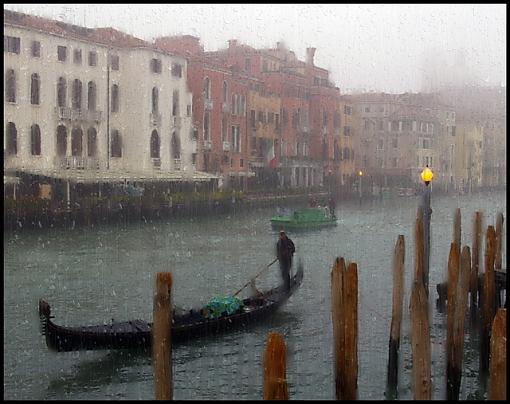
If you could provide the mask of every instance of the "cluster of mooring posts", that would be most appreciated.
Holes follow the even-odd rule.
[[[461,246],[461,215],[458,207],[454,213],[454,227],[446,274],[447,281],[437,285],[438,297],[436,307],[440,313],[445,313],[446,305],[447,326],[446,349],[446,397],[434,397],[438,399],[458,400],[461,383],[464,334],[467,328],[464,320],[469,314],[471,331],[478,329],[480,334],[479,370],[481,383],[486,387],[488,381],[488,400],[506,400],[506,269],[502,269],[502,258],[503,214],[498,212],[495,229],[491,224],[487,227],[484,269],[483,273],[479,264],[482,233],[482,212],[475,212],[472,253],[469,246]],[[427,169],[421,174],[426,186],[421,205],[418,209],[415,226],[415,251],[414,274],[409,305],[411,324],[412,384],[414,400],[432,400],[430,326],[430,299],[428,293],[430,234],[430,190]],[[343,257],[336,257],[331,272],[331,307],[334,342],[334,358],[333,363],[336,400],[354,400],[358,398],[358,280],[357,263],[346,263]],[[171,273],[157,273],[154,299],[153,338],[152,352],[156,399],[172,399],[171,332],[172,313],[171,306],[171,294],[172,280]],[[398,235],[393,255],[393,286],[392,317],[390,331],[386,399],[398,399],[398,368],[403,299],[405,248],[404,235]],[[289,400],[286,372],[286,347],[283,335],[275,332],[269,332],[263,358],[263,389],[260,396],[266,400]],[[503,307],[501,294],[505,289],[505,302]]]

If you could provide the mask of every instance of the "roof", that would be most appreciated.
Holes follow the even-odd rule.
[[[196,182],[209,181],[219,178],[215,175],[208,173],[196,171],[190,174],[184,171],[165,171],[143,172],[125,171],[103,170],[67,170],[35,169],[25,169],[19,171],[28,174],[37,175],[55,179],[65,180],[74,183],[86,183],[90,184],[97,183],[124,183],[125,181],[136,182]]]

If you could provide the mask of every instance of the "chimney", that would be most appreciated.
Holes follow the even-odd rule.
[[[314,56],[316,49],[317,48],[310,47],[308,48],[306,48],[306,64],[312,66],[314,65]]]

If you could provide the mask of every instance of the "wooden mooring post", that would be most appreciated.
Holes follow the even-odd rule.
[[[506,400],[507,396],[507,366],[506,341],[507,337],[506,316],[506,309],[499,308],[497,312],[492,326],[490,367],[490,371],[488,395],[488,400]]]
[[[476,324],[477,320],[478,294],[479,287],[478,282],[480,259],[480,245],[482,233],[482,216],[480,211],[476,211],[474,217],[472,241],[472,260],[470,280],[470,317],[472,325]]]
[[[357,263],[350,263],[346,270],[344,258],[338,256],[331,272],[331,296],[335,359],[334,364],[335,385],[336,397],[339,400],[353,400],[357,399],[358,391],[357,381],[358,375],[358,353],[357,349],[358,335],[358,288]]]
[[[502,270],[502,250],[503,228],[503,221],[504,223],[503,213],[499,212],[496,219],[496,227],[495,231],[496,235],[496,239],[495,262],[495,270]]]
[[[447,339],[447,400],[459,400],[462,371],[462,362],[464,347],[464,321],[467,309],[468,295],[471,267],[471,257],[470,250],[468,246],[463,247],[459,265],[458,249],[455,242],[451,246],[450,254],[453,258],[449,260],[448,269],[448,273],[456,273],[453,277],[449,276],[448,285],[448,290],[454,290],[448,298]]]
[[[479,368],[482,377],[485,377],[488,371],[490,346],[490,330],[495,312],[495,301],[494,297],[495,287],[495,280],[494,267],[496,240],[496,234],[493,226],[489,225],[487,229],[486,236],[485,263],[485,271],[483,281],[483,285],[481,301],[481,316],[480,339],[480,353]]]
[[[171,363],[172,359],[171,338],[172,311],[171,306],[171,298],[172,276],[170,272],[159,272],[156,277],[156,281],[153,305],[152,347],[153,368],[155,385],[155,400],[171,400],[173,392],[172,383],[172,368]]]
[[[286,377],[286,348],[283,336],[279,333],[271,332],[268,336],[264,357],[263,368],[264,372],[263,379],[263,400],[288,400],[288,387]]]
[[[386,399],[396,399],[398,396],[398,354],[400,346],[400,333],[402,314],[404,275],[405,247],[405,240],[403,235],[399,235],[395,247],[393,259],[393,288],[392,315],[389,344],[389,352],[388,367],[387,384]]]

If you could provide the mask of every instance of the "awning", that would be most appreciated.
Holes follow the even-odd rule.
[[[10,175],[4,175],[4,185],[10,184],[9,185],[15,184],[19,184],[20,182],[20,178],[16,176]]]
[[[68,181],[72,183],[85,183],[89,184],[98,183],[111,183],[138,182],[205,182],[218,179],[218,177],[212,174],[196,171],[192,172],[182,171],[162,171],[156,170],[149,172],[119,171],[109,170],[74,170],[72,169],[64,170],[25,169],[18,172],[28,174]]]

